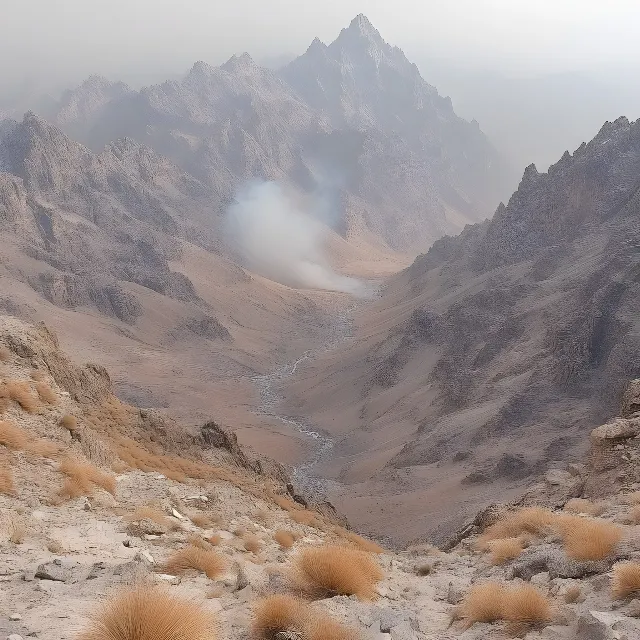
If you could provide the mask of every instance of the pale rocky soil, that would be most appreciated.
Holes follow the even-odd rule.
[[[14,475],[15,495],[0,495],[0,638],[73,639],[86,623],[88,613],[124,585],[143,580],[165,584],[172,591],[196,600],[218,615],[221,639],[250,638],[251,606],[262,595],[288,591],[286,575],[303,547],[345,541],[328,516],[320,516],[317,527],[294,523],[291,513],[274,503],[273,495],[284,490],[275,478],[253,474],[225,451],[206,451],[201,461],[236,474],[228,481],[218,479],[174,481],[154,470],[124,469],[114,458],[115,422],[106,431],[92,430],[90,402],[108,391],[100,388],[101,379],[80,371],[54,352],[47,334],[9,318],[2,318],[0,342],[15,349],[0,366],[2,380],[25,380],[33,389],[32,370],[37,366],[57,396],[56,405],[43,403],[30,415],[13,402],[1,418],[27,431],[35,443],[39,437],[59,445],[64,452],[45,457],[37,453],[9,452],[0,444],[2,467],[10,465]],[[528,640],[635,640],[640,636],[640,600],[613,601],[610,594],[610,569],[618,558],[640,559],[640,527],[629,522],[630,507],[625,495],[640,488],[637,464],[640,419],[632,417],[621,418],[599,434],[589,466],[553,473],[521,499],[523,505],[539,502],[554,509],[579,493],[603,500],[604,511],[600,517],[621,524],[625,536],[613,555],[598,563],[578,563],[567,559],[556,536],[533,539],[520,557],[499,567],[490,564],[488,556],[476,550],[477,538],[483,527],[501,517],[500,507],[484,512],[460,536],[460,541],[447,553],[425,545],[375,556],[386,574],[377,587],[377,598],[369,603],[347,595],[324,599],[313,605],[357,630],[363,640],[453,639],[506,638],[502,623],[465,625],[455,619],[456,607],[472,585],[491,579],[512,584],[528,579],[552,599],[555,619],[543,629],[525,629]],[[228,570],[216,580],[194,575],[168,576],[163,571],[163,562],[194,535],[201,538],[219,534],[221,541],[216,548],[228,559]],[[97,487],[90,496],[63,501],[56,495],[63,478],[57,467],[63,455],[88,459],[105,469],[117,468],[115,496]],[[175,525],[176,531],[130,518],[135,508],[154,505]],[[272,538],[277,529],[286,529],[301,535],[292,549],[284,551]],[[70,413],[79,417],[79,433],[73,437],[59,425],[61,416]],[[246,551],[238,530],[255,533],[262,547],[255,553]],[[582,592],[576,604],[565,604],[563,594],[576,583]],[[216,525],[200,530],[189,517],[208,514]],[[170,447],[177,434],[167,434],[143,446]],[[9,540],[17,524],[25,525],[23,541]],[[607,484],[622,494],[595,495]],[[547,566],[531,567],[542,552]],[[24,350],[30,339],[34,343],[31,355]]]

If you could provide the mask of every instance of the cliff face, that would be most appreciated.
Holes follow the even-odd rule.
[[[367,491],[387,496],[393,486],[425,491],[434,498],[454,481],[474,507],[501,492],[509,492],[555,460],[568,460],[584,451],[585,433],[615,411],[627,380],[640,375],[640,182],[640,124],[621,119],[605,125],[594,140],[565,156],[544,175],[529,167],[507,206],[500,206],[491,222],[467,227],[458,237],[444,237],[387,286],[380,300],[358,317],[354,342],[334,361],[328,356],[291,390],[292,411],[311,412],[328,430],[349,423],[335,457],[375,455],[374,472],[342,470],[343,476],[372,482]],[[436,516],[413,514],[427,528],[444,526],[448,504]],[[333,408],[321,407],[320,397],[328,393],[334,394]],[[418,528],[410,521],[398,523],[398,530]]]

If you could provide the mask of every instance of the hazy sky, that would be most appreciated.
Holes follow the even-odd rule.
[[[440,56],[462,64],[479,65],[521,72],[557,71],[631,63],[640,60],[640,1],[631,0],[368,0],[100,0],[0,0],[3,27],[0,42],[0,83],[35,77],[73,81],[95,71],[113,78],[152,74],[168,75],[183,72],[198,58],[217,65],[235,52],[249,51],[256,59],[288,52],[301,53],[316,35],[328,43],[357,13],[365,13],[388,41],[403,48],[409,57]]]

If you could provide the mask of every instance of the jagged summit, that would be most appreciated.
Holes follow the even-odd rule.
[[[252,58],[246,51],[239,55],[233,54],[220,68],[226,71],[232,73],[241,72],[247,72],[245,71],[256,69],[258,66]]]
[[[348,28],[343,29],[335,42],[347,40],[347,38],[352,39],[354,36],[365,39],[378,44],[386,44],[380,33],[372,24],[364,14],[358,14],[351,22]]]

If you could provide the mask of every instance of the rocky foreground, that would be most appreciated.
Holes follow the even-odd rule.
[[[170,596],[190,601],[198,611],[215,619],[215,638],[308,638],[312,640],[498,638],[609,640],[640,637],[640,381],[633,382],[624,398],[622,416],[593,431],[590,460],[556,469],[524,495],[519,504],[488,508],[451,540],[446,551],[424,544],[396,552],[387,551],[347,530],[328,505],[310,505],[290,490],[284,470],[266,461],[249,460],[229,436],[212,422],[193,434],[160,415],[123,404],[113,396],[107,372],[92,364],[78,369],[58,349],[55,338],[42,326],[34,327],[8,317],[0,317],[0,638],[112,638],[106,635],[83,636],[93,611],[133,586],[147,596],[157,583]],[[192,631],[190,638],[213,638],[213,626],[202,636]],[[277,594],[304,598],[305,605],[287,598],[273,599]]]

